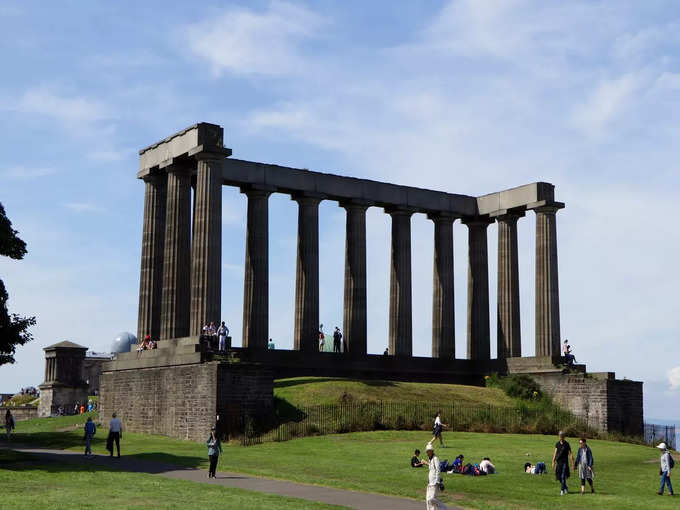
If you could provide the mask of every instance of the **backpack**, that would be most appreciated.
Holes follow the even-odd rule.
[[[674,468],[675,464],[673,457],[672,457],[669,452],[668,457],[669,455],[669,468],[672,469]]]

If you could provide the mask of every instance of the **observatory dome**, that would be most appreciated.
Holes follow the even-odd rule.
[[[111,352],[116,354],[130,351],[130,346],[137,343],[137,337],[131,333],[127,332],[122,332],[117,334],[112,343],[111,348]]]

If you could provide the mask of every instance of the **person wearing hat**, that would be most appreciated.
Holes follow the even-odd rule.
[[[206,442],[208,449],[208,453],[210,464],[208,478],[215,478],[215,474],[219,456],[222,451],[221,443],[216,433],[216,427],[212,425],[210,435]]]
[[[426,504],[428,510],[437,509],[445,509],[447,508],[438,498],[440,490],[441,478],[439,458],[435,455],[432,443],[428,443],[426,446],[426,452],[428,460],[423,459],[423,462],[429,466],[428,484],[426,491]]]
[[[656,447],[661,450],[660,469],[660,489],[657,495],[662,495],[666,484],[668,487],[669,495],[674,495],[670,477],[674,462],[667,447],[666,443],[662,442]]]

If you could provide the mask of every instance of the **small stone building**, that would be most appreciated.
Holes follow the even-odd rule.
[[[40,401],[38,411],[39,417],[48,417],[56,413],[59,407],[63,407],[68,410],[78,403],[86,403],[88,396],[88,384],[83,379],[83,362],[87,348],[68,341],[63,341],[48,347],[44,348],[46,361],[45,368],[45,382],[39,386],[40,392]]]

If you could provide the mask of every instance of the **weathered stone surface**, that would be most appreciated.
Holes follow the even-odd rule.
[[[487,228],[492,220],[482,218],[464,219],[463,223],[468,226],[468,296],[467,319],[467,358],[475,360],[490,360],[490,337],[489,304],[488,259]]]
[[[560,327],[558,265],[556,223],[556,212],[563,206],[560,204],[542,206],[536,209],[536,269],[535,312],[536,356],[560,355]]]
[[[509,213],[498,217],[498,269],[497,314],[498,318],[497,327],[497,358],[516,357],[521,357],[521,335],[519,285],[518,245],[517,234],[517,221],[525,213]]]
[[[88,384],[82,379],[83,369],[83,362],[87,348],[68,341],[64,341],[44,348],[46,361],[45,368],[45,382],[39,386],[40,392],[40,400],[38,408],[39,417],[47,417],[55,414],[60,406],[72,409],[75,403],[86,403],[88,395]]]
[[[298,224],[297,247],[295,308],[294,337],[294,346],[296,350],[310,352],[318,349],[319,327],[319,263],[318,208],[321,198],[314,196],[297,196],[293,198],[298,204]]]
[[[341,205],[346,209],[346,230],[345,253],[343,328],[343,340],[346,348],[352,356],[361,356],[367,354],[367,312],[366,267],[366,213],[367,205],[359,203],[345,203]]]
[[[168,170],[165,243],[163,271],[163,292],[161,318],[161,339],[175,338],[187,336],[189,332],[190,280],[190,239],[191,217],[191,177],[187,166],[170,166]]]
[[[163,263],[165,244],[167,185],[167,174],[150,174],[144,178],[145,184],[144,218],[143,223],[139,304],[137,338],[141,339],[148,334],[154,339],[159,339],[161,331],[161,318],[163,283]]]
[[[392,221],[390,272],[389,349],[391,355],[400,356],[412,356],[412,287],[411,264],[411,219],[412,211],[400,209],[389,211]]]
[[[202,442],[209,435],[211,425],[225,423],[246,413],[256,417],[266,415],[272,411],[273,381],[271,372],[257,368],[213,362],[199,364],[104,372],[101,381],[102,390],[99,405],[99,416],[106,423],[115,411],[123,423],[124,430],[132,432],[149,433]]]
[[[450,359],[455,357],[455,320],[454,297],[453,234],[453,223],[455,217],[448,215],[429,215],[434,223],[434,254],[433,287],[432,338],[432,357]]]
[[[203,325],[212,321],[219,325],[221,315],[222,203],[221,169],[218,160],[200,158],[197,167],[192,254],[191,300],[190,335],[197,335],[201,333]]]
[[[248,198],[245,265],[243,316],[243,346],[252,349],[266,350],[268,341],[268,300],[269,294],[268,279],[268,199],[272,191],[259,189],[243,189]]]

